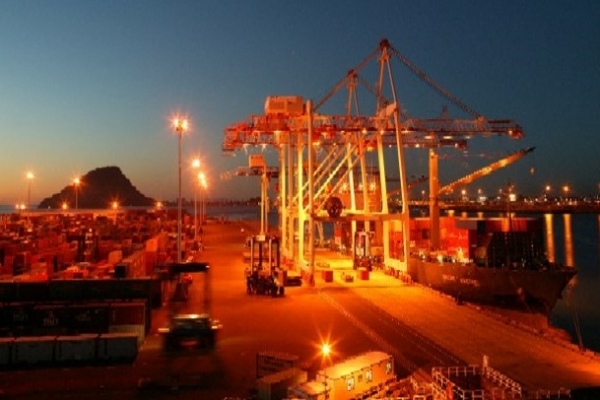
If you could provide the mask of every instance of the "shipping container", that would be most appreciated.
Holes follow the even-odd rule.
[[[297,386],[291,386],[288,390],[289,396],[305,399],[323,399],[328,398],[338,400],[347,400],[361,398],[367,398],[376,394],[378,390],[386,384],[395,380],[393,359],[391,355],[377,351],[370,351],[345,360],[325,369],[318,371],[314,380]]]
[[[148,322],[146,312],[147,311],[146,302],[141,302],[114,302],[110,304],[109,325],[144,325]]]
[[[97,360],[107,362],[114,362],[131,361],[136,358],[138,349],[138,336],[134,333],[106,333],[98,336],[97,349]]]
[[[84,286],[80,281],[76,280],[67,279],[63,280],[59,279],[57,280],[53,280],[49,282],[48,295],[50,301],[81,301],[85,299]]]
[[[54,361],[54,352],[56,336],[40,336],[38,337],[17,337],[12,344],[11,351],[11,364],[18,365],[27,365],[48,364]]]
[[[15,296],[14,293],[15,284],[12,282],[0,282],[0,302],[3,302],[14,301]]]
[[[257,379],[261,378],[264,376],[295,367],[297,365],[299,358],[297,355],[292,355],[287,353],[270,351],[264,351],[258,353],[256,357],[256,369]]]
[[[259,400],[279,400],[287,397],[288,391],[288,387],[300,384],[307,381],[307,372],[299,368],[290,368],[276,373],[264,376],[257,381],[258,397]]]
[[[0,367],[7,367],[10,363],[11,355],[11,351],[14,340],[14,338],[10,337],[0,337]]]
[[[12,255],[5,255],[3,265],[3,274],[4,274],[8,276],[13,276],[13,266],[14,256]]]
[[[11,301],[17,301],[24,302],[28,301],[37,302],[43,302],[48,300],[48,282],[17,282],[15,284],[14,292],[15,298]]]
[[[31,328],[33,321],[33,313],[34,305],[31,303],[13,303],[5,307],[6,323],[13,335],[27,335],[31,334]]]
[[[146,327],[142,324],[119,324],[117,325],[109,325],[108,329],[108,333],[121,333],[136,334],[138,347],[142,346],[145,340],[146,336]]]
[[[69,331],[70,321],[70,316],[67,307],[63,305],[36,305],[31,311],[30,325],[31,329],[31,336],[64,335]]]
[[[104,303],[94,303],[71,305],[69,306],[70,324],[70,332],[73,334],[89,334],[94,333],[98,334],[108,332],[109,310],[109,302]]]
[[[85,335],[67,336],[60,336],[56,338],[55,347],[55,361],[61,363],[89,363],[95,361],[96,358],[97,334],[83,334]]]

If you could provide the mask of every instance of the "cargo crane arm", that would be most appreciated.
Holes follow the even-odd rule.
[[[233,171],[225,173],[221,175],[221,179],[229,179],[233,176],[258,176],[261,180],[261,229],[260,234],[264,235],[267,224],[268,202],[268,189],[271,178],[278,178],[279,174],[279,168],[267,166],[262,155],[255,156],[250,156],[249,167],[239,167]]]
[[[513,153],[506,157],[492,163],[461,178],[440,188],[438,194],[450,194],[455,188],[466,185],[476,180],[510,164],[522,158],[528,154],[534,151],[535,147],[529,147]]]

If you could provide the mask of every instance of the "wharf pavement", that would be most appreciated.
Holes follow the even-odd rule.
[[[195,275],[189,300],[183,303],[166,301],[164,307],[153,311],[151,328],[134,364],[56,368],[36,368],[14,371],[0,371],[0,392],[7,398],[32,399],[80,399],[200,398],[219,400],[232,395],[240,396],[256,384],[256,352],[266,348],[291,349],[303,359],[315,352],[314,343],[307,343],[307,331],[332,329],[335,338],[347,333],[356,337],[345,339],[352,344],[343,353],[347,356],[373,349],[373,343],[343,315],[330,307],[320,294],[340,288],[350,291],[383,310],[467,363],[480,365],[484,356],[488,357],[490,366],[520,383],[527,389],[543,388],[553,390],[586,387],[600,387],[600,355],[589,351],[582,351],[575,345],[543,328],[534,329],[473,305],[457,305],[452,298],[416,284],[407,283],[378,271],[370,272],[368,280],[355,278],[353,282],[343,280],[344,274],[355,274],[348,257],[319,248],[315,261],[320,265],[328,264],[333,273],[333,282],[322,280],[319,266],[313,284],[287,290],[283,300],[265,297],[249,299],[245,291],[242,256],[244,237],[258,232],[258,223],[244,221],[233,221],[227,224],[212,223],[204,227],[205,250],[199,258],[210,263],[213,275],[211,314],[222,320],[224,329],[215,354],[190,353],[171,355],[163,353],[158,328],[164,325],[172,313],[198,311],[203,300],[201,275]]]
[[[567,334],[548,325],[546,319],[538,315],[505,311],[467,303],[459,306],[452,297],[414,283],[405,282],[386,274],[381,270],[372,271],[366,280],[361,280],[352,267],[352,260],[333,251],[317,250],[315,259],[317,264],[323,265],[328,264],[333,273],[335,284],[351,288],[357,294],[379,307],[469,364],[481,365],[486,355],[490,366],[518,382],[527,390],[542,388],[553,390],[586,387],[600,387],[600,354],[580,348],[571,341]],[[318,277],[323,268],[317,268],[315,286],[319,288],[328,284]],[[348,275],[355,277],[351,282],[343,278]]]
[[[580,348],[571,341],[567,334],[549,325],[546,318],[526,313],[513,313],[466,303],[460,305],[451,297],[415,283],[406,282],[386,274],[381,270],[371,271],[367,279],[361,279],[353,268],[351,259],[337,252],[321,248],[316,250],[315,261],[314,290],[319,290],[333,285],[347,288],[409,326],[442,347],[450,351],[469,364],[481,365],[485,355],[490,366],[518,382],[527,390],[542,388],[550,390],[569,389],[584,387],[600,387],[600,354]],[[321,276],[323,269],[332,269],[334,282],[326,282]],[[247,233],[258,232],[258,223],[248,223]],[[355,278],[350,282],[344,278],[349,274]]]

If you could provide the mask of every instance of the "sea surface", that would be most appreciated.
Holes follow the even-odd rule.
[[[563,298],[559,300],[550,317],[550,322],[555,326],[568,332],[576,343],[588,349],[600,353],[600,215],[590,214],[549,214],[535,216],[545,220],[546,245],[549,258],[555,261],[574,266],[578,271],[577,275],[563,293]],[[205,209],[208,217],[225,217],[231,220],[260,220],[259,206],[230,207],[226,206],[209,206]],[[271,212],[268,216],[268,222],[270,226],[277,226],[277,213]],[[0,205],[0,214],[14,213],[14,207]],[[331,237],[332,231],[325,226],[325,235]],[[188,211],[192,216],[194,211],[192,207]],[[533,215],[522,215],[527,218]]]

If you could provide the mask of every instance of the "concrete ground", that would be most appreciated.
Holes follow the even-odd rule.
[[[327,263],[333,271],[335,283],[347,287],[421,333],[439,345],[450,350],[461,359],[470,364],[481,364],[484,354],[488,359],[491,366],[530,389],[539,388],[552,389],[600,386],[600,354],[587,350],[580,350],[565,333],[547,325],[545,318],[518,312],[510,312],[472,304],[457,305],[453,298],[417,284],[405,283],[379,270],[371,272],[368,280],[361,280],[358,273],[352,269],[352,261],[334,252],[321,250],[316,254],[316,263]],[[349,282],[344,279],[348,275],[354,276],[353,281]],[[327,284],[317,278],[317,287]],[[322,268],[317,271],[318,277]]]
[[[34,368],[16,371],[0,371],[0,388],[7,398],[30,399],[142,399],[183,398],[222,399],[227,396],[245,397],[256,382],[256,353],[265,350],[297,355],[301,364],[312,372],[324,365],[318,354],[318,346],[324,340],[334,340],[338,359],[377,349],[409,357],[411,345],[380,330],[375,319],[361,315],[359,306],[368,303],[384,310],[386,319],[403,324],[446,349],[466,363],[480,364],[485,354],[491,366],[529,388],[553,389],[600,386],[600,355],[584,351],[544,329],[534,329],[472,305],[459,306],[451,298],[415,284],[408,284],[377,271],[371,273],[368,280],[344,281],[343,274],[354,274],[349,261],[337,253],[319,250],[316,262],[328,263],[335,280],[325,283],[319,270],[313,285],[287,288],[285,297],[250,296],[245,293],[244,264],[242,254],[245,236],[257,230],[257,224],[235,221],[228,224],[210,224],[204,227],[205,250],[200,257],[211,264],[211,315],[221,320],[223,327],[214,353],[191,351],[173,354],[163,352],[158,328],[164,325],[172,312],[201,312],[204,303],[203,274],[195,274],[188,302],[166,302],[162,308],[154,311],[152,328],[134,364],[61,368]],[[430,362],[417,365],[430,367]],[[419,364],[413,360],[408,366]]]

